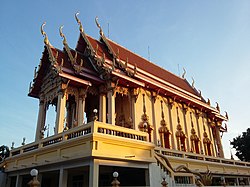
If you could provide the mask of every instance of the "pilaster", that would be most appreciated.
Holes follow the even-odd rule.
[[[84,124],[84,119],[85,105],[85,101],[87,94],[87,90],[81,89],[79,92],[78,108],[78,116],[77,123],[78,123],[77,125],[79,126]]]
[[[172,100],[170,99],[169,98],[167,103],[168,109],[169,119],[170,129],[171,133],[172,131],[171,140],[171,144],[170,144],[172,148],[172,149],[177,150],[176,143],[175,133],[175,129],[173,127],[172,111],[172,108],[174,104]]]
[[[189,133],[187,121],[186,116],[187,110],[188,110],[186,105],[183,104],[182,107],[182,111],[183,115],[184,125],[185,133],[187,137],[186,142],[186,150],[188,151],[192,150],[189,148],[191,147],[190,144],[190,133]]]
[[[136,102],[139,95],[139,88],[134,88],[136,89],[132,89],[130,94],[131,96],[131,102],[130,111],[131,117],[133,124],[134,129],[139,131],[138,124],[137,126],[135,122],[136,120],[135,121],[136,113]]]
[[[200,151],[201,154],[204,154],[204,150],[202,140],[202,136],[201,129],[203,128],[200,128],[201,123],[199,123],[199,120],[202,115],[202,113],[198,110],[197,109],[195,113],[196,115],[196,122],[197,126],[198,136],[201,140],[199,143]]]
[[[106,103],[106,96],[103,92],[101,95],[100,93],[99,99],[100,97],[99,101],[100,99],[99,106],[99,121],[104,122],[102,123],[106,123],[107,118]]]
[[[157,97],[156,93],[152,92],[154,93],[151,93],[151,98],[152,112],[152,119],[153,127],[155,130],[153,132],[153,137],[154,135],[153,140],[155,145],[157,145],[157,132],[159,132],[155,129],[157,129],[156,126],[155,111],[155,102],[157,98]]]
[[[115,125],[115,119],[116,115],[115,110],[115,84],[111,82],[108,85],[108,91],[107,95],[108,99],[108,123],[114,125]]]

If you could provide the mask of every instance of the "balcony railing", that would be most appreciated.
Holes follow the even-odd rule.
[[[121,138],[131,139],[135,141],[147,141],[147,133],[138,131],[135,130],[122,127],[99,122],[95,121],[96,122],[91,122],[87,124],[73,128],[58,134],[43,139],[39,141],[28,144],[12,150],[11,149],[10,156],[11,157],[36,150],[43,147],[47,147],[52,145],[61,144],[59,143],[70,141],[70,140],[88,136],[95,134],[101,134],[105,136],[111,136]]]
[[[239,161],[235,160],[220,158],[214,157],[198,154],[191,153],[185,152],[169,149],[162,148],[160,147],[156,147],[155,150],[157,152],[167,156],[175,157],[179,157],[187,159],[198,160],[200,160],[210,162],[220,163],[225,164],[238,166],[249,167],[250,165],[250,163],[248,162]]]

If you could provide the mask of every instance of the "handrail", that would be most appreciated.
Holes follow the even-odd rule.
[[[92,134],[100,134],[112,136],[122,138],[127,138],[132,139],[138,141],[147,141],[147,133],[134,130],[135,129],[130,129],[122,127],[104,123],[96,121],[94,121],[87,124],[76,127],[73,128],[63,132],[43,139],[39,141],[34,142],[14,149],[10,151],[10,157],[18,155],[40,149],[41,148],[65,142]]]
[[[241,161],[228,159],[222,158],[220,158],[209,156],[198,154],[186,152],[184,152],[176,150],[168,149],[160,147],[156,147],[155,150],[157,152],[167,156],[174,157],[178,157],[195,160],[201,160],[207,162],[211,162],[220,163],[224,164],[237,166],[250,167],[250,163],[248,162]]]

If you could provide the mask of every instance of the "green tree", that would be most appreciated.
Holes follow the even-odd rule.
[[[3,145],[1,146],[0,147],[0,163],[7,157],[8,157],[10,152],[8,146]]]
[[[230,144],[234,146],[232,147],[236,149],[236,156],[242,161],[250,161],[250,128],[248,128],[247,131],[242,133],[242,135],[237,136],[239,137],[233,138],[233,140]]]

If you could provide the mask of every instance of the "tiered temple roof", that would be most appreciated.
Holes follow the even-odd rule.
[[[72,79],[72,83],[76,84],[80,83],[89,86],[93,85],[97,86],[108,80],[117,81],[119,78],[119,84],[131,88],[143,87],[156,93],[156,94],[163,95],[171,99],[180,101],[184,104],[191,106],[200,110],[208,111],[209,116],[219,121],[227,120],[227,117],[225,117],[220,114],[219,107],[214,107],[210,106],[210,101],[206,102],[205,100],[193,85],[190,85],[188,81],[184,77],[179,77],[132,52],[120,45],[107,38],[104,34],[96,18],[96,23],[100,30],[100,39],[97,40],[87,35],[84,31],[80,21],[76,14],[76,19],[80,26],[80,36],[75,49],[71,49],[68,45],[65,36],[62,32],[62,28],[60,28],[60,33],[63,38],[63,42],[64,46],[63,50],[57,49],[50,44],[47,36],[43,29],[44,23],[41,27],[42,33],[45,37],[44,41],[45,45],[43,55],[38,69],[35,73],[35,77],[31,86],[29,96],[39,98],[39,92],[41,88],[41,82],[48,67],[52,65],[54,70],[62,77]]]

